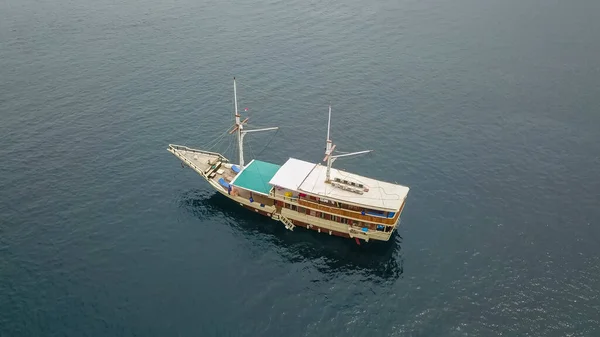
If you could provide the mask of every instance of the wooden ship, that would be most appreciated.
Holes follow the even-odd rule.
[[[358,245],[362,239],[366,242],[371,240],[388,241],[400,222],[400,217],[405,205],[409,189],[405,186],[377,180],[333,168],[332,164],[337,158],[363,154],[372,150],[340,154],[334,154],[336,147],[330,139],[331,105],[329,112],[324,164],[307,162],[296,158],[290,158],[282,165],[252,159],[247,165],[244,160],[243,142],[245,134],[274,130],[279,128],[245,129],[248,119],[242,120],[238,111],[236,81],[234,77],[234,103],[235,123],[229,134],[236,134],[239,152],[238,164],[234,164],[222,154],[169,143],[168,151],[181,160],[183,164],[193,169],[217,191],[241,206],[283,223],[286,229],[293,230],[297,227],[302,227],[326,234],[355,239]]]

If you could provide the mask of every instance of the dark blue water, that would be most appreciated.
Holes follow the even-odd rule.
[[[419,1],[364,0],[199,2],[187,0],[69,1],[1,0],[0,11],[0,336],[600,336],[600,89],[600,2],[595,0]],[[412,187],[399,232],[389,244],[357,246],[355,242],[301,230],[289,232],[280,224],[234,206],[166,151],[167,143],[206,147],[232,124],[232,77],[237,75],[240,107],[249,107],[250,126],[281,126],[277,134],[249,134],[245,156],[282,164],[289,156],[317,162],[323,158],[327,104],[333,104],[332,137],[341,151],[376,150],[372,155],[338,160],[336,167]],[[235,158],[231,137],[213,147]]]

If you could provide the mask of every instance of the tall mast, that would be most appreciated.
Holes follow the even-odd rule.
[[[232,134],[234,132],[238,133],[237,134],[239,154],[239,164],[242,169],[244,165],[243,138],[247,133],[264,131],[275,130],[279,127],[271,127],[259,129],[248,130],[244,130],[244,124],[249,120],[246,117],[242,122],[240,118],[241,117],[238,111],[236,81],[234,76],[234,96],[235,118],[235,124],[233,129],[228,133]]]
[[[331,104],[329,104],[328,122],[327,135],[327,141],[329,144],[330,140],[330,131],[331,115]]]
[[[238,110],[237,96],[236,83],[235,76],[234,78],[234,95],[235,117],[235,121],[237,129],[237,134],[239,154],[239,163],[240,167],[244,167],[243,145],[243,137],[242,133],[243,125],[240,120],[240,116]]]
[[[331,104],[329,104],[328,121],[327,134],[326,149],[327,163],[326,178],[326,182],[330,182],[330,172],[332,161],[332,157],[331,155],[333,151],[332,146],[333,145],[331,140],[330,139],[330,134],[331,112]]]
[[[332,155],[334,150],[336,146],[332,142],[330,138],[330,133],[331,111],[331,103],[329,106],[328,127],[327,132],[327,141],[324,161],[327,161],[326,176],[325,182],[330,182],[330,173],[332,164],[337,158],[350,156],[362,154],[371,152],[373,150],[368,150],[356,152],[337,155]]]

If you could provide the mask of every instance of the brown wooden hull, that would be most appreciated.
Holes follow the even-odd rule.
[[[303,222],[296,220],[290,219],[291,222],[296,226],[326,234],[333,235],[345,238],[350,238],[350,235],[347,233],[345,233],[320,227],[315,225]],[[246,205],[241,205],[246,209],[253,212],[260,214],[267,217],[271,217],[272,214],[262,210]],[[328,233],[331,232],[331,234]]]
[[[238,204],[251,211],[271,218],[282,223],[286,229],[292,230],[296,227],[301,227],[329,235],[365,241],[389,241],[397,226],[397,222],[404,207],[404,202],[393,218],[378,218],[358,212],[337,208],[295,198],[290,198],[279,195],[272,190],[270,196],[231,186],[223,182],[232,180],[226,159],[218,154],[210,152],[192,149],[186,147],[171,145],[169,150],[203,177],[217,191]]]

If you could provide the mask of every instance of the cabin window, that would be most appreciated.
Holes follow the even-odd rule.
[[[292,205],[291,208],[292,210],[296,211],[297,210],[297,206],[296,205]]]
[[[324,218],[325,216],[325,214],[321,212],[318,212],[318,216],[321,218]]]
[[[303,213],[305,213],[306,209],[303,207],[298,207],[298,212]]]
[[[367,215],[383,217],[385,216],[385,212],[383,211],[368,209],[364,211]]]
[[[325,214],[324,219],[329,220],[330,220],[331,215],[329,214]]]

